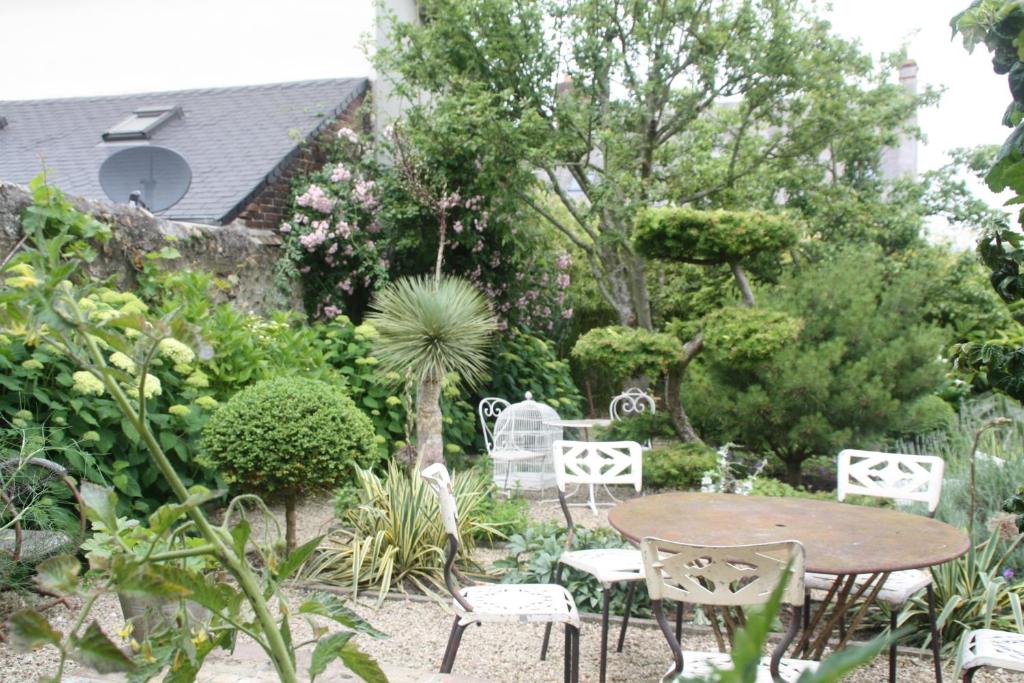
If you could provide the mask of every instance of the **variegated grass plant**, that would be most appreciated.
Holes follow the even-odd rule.
[[[302,574],[308,579],[349,589],[355,595],[361,590],[376,589],[382,601],[391,590],[404,590],[407,585],[429,595],[444,591],[445,531],[441,523],[436,497],[418,475],[392,463],[384,477],[367,470],[357,469],[358,504],[348,509],[341,520],[343,527],[326,538],[317,554],[308,562]],[[471,559],[475,545],[473,539],[480,536],[503,537],[501,529],[485,521],[481,515],[485,500],[494,494],[494,486],[485,476],[473,470],[454,473],[453,485],[459,511],[460,563],[476,573],[480,569]]]

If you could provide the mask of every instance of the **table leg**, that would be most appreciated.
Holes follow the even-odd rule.
[[[595,485],[590,483],[589,488],[589,506],[593,514],[597,516],[598,512],[597,507],[595,496]]]
[[[889,573],[872,573],[865,582],[857,585],[857,575],[838,575],[835,581],[804,630],[793,651],[796,658],[821,660],[832,633],[848,613],[852,613],[852,617],[834,649],[839,650],[846,645],[876,599]],[[830,616],[825,617],[834,596],[835,602]]]

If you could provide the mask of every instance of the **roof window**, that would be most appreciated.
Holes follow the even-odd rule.
[[[8,121],[4,116],[0,116],[0,131],[8,125]]]
[[[118,123],[102,134],[103,141],[139,140],[151,138],[153,133],[160,127],[172,119],[181,115],[181,108],[176,106],[167,106],[163,107],[154,107],[136,110],[131,116]]]

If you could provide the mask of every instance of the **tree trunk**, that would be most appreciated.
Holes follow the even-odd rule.
[[[681,398],[681,383],[685,371],[685,367],[674,367],[667,373],[666,390],[666,403],[674,429],[679,437],[685,442],[703,443],[695,431],[682,405]]]
[[[738,287],[740,290],[744,306],[752,308],[755,304],[755,299],[748,279],[742,267],[736,262],[731,262],[730,266]]]
[[[286,537],[286,548],[289,553],[295,549],[296,545],[296,513],[295,496],[289,493],[285,499]]]
[[[804,458],[790,453],[788,457],[783,458],[786,468],[786,475],[787,483],[795,487],[800,486],[802,479],[802,464]]]
[[[425,377],[418,382],[416,401],[416,429],[418,458],[421,468],[439,462],[444,464],[443,447],[443,423],[440,403],[441,379],[437,377]]]
[[[685,442],[692,442],[703,443],[692,426],[681,401],[681,385],[688,365],[703,347],[703,335],[699,333],[684,345],[683,354],[678,361],[670,368],[666,378],[666,404],[674,428],[681,439]]]

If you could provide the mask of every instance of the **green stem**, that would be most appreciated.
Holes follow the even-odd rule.
[[[93,592],[87,599],[81,610],[74,624],[68,634],[68,640],[76,636],[99,596],[99,592]],[[61,655],[57,672],[53,680],[62,681],[67,657],[66,647],[61,647]]]
[[[264,646],[274,665],[282,683],[299,683],[288,649],[264,598],[257,579],[243,557],[239,556],[197,508],[191,507],[186,511],[201,534],[213,548],[212,552],[238,582],[261,625],[267,641]],[[140,419],[121,387],[104,373],[103,378],[106,387],[123,413],[143,439],[153,460],[170,485],[172,490],[182,503],[186,502],[189,494],[147,423]],[[93,340],[85,331],[80,330],[90,356],[95,364],[102,365],[105,359]]]
[[[212,544],[201,546],[178,550],[155,553],[149,556],[147,560],[155,562],[175,560],[204,555],[215,555],[217,550]]]

